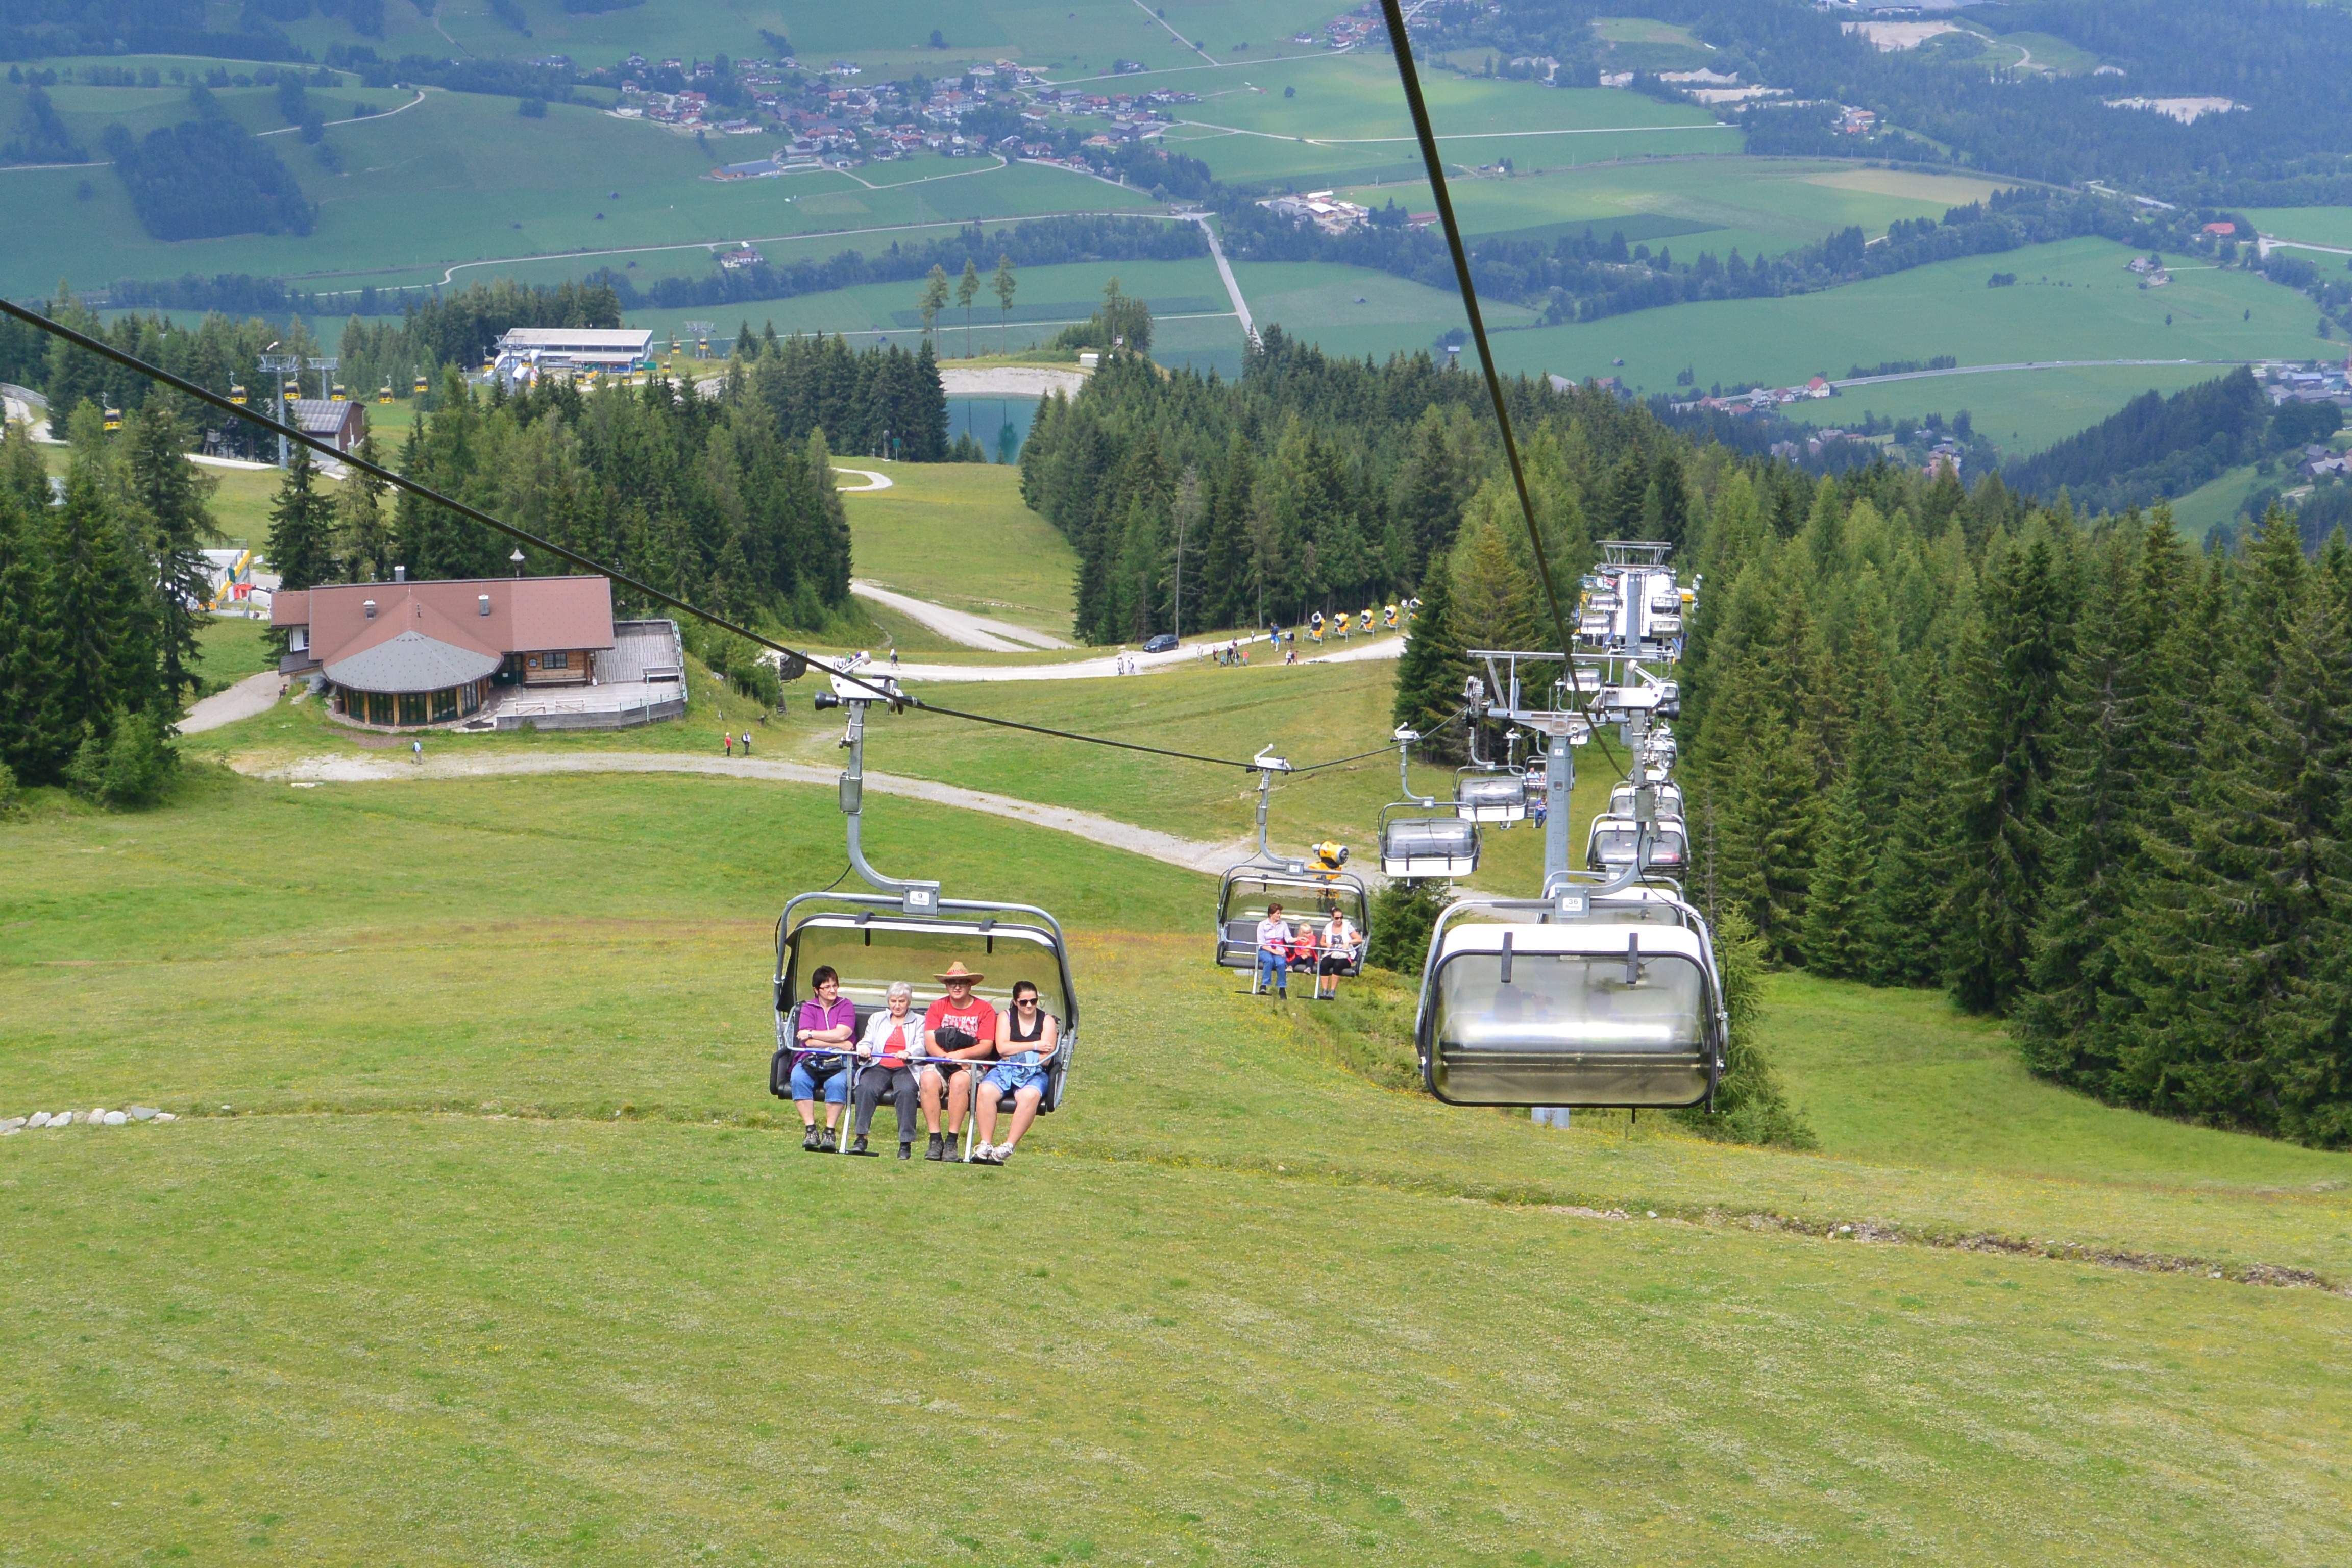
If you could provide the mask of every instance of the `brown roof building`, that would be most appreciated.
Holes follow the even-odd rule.
[[[479,711],[496,684],[537,688],[589,683],[595,655],[616,646],[609,580],[600,576],[516,578],[407,583],[396,568],[394,582],[282,590],[272,597],[272,626],[288,631],[289,649],[280,671],[323,676],[333,712],[353,723],[400,729],[460,721]]]

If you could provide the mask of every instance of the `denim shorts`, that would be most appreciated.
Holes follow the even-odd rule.
[[[1034,1087],[1043,1092],[1049,1069],[1041,1063],[1037,1052],[1024,1052],[1006,1059],[986,1074],[983,1083],[1000,1093],[1017,1093],[1024,1089]]]
[[[795,1100],[817,1099],[819,1071],[823,1071],[823,1098],[828,1104],[838,1105],[847,1103],[849,1074],[840,1069],[839,1057],[803,1058],[796,1060],[790,1073],[790,1089]],[[824,1071],[829,1065],[831,1071]]]

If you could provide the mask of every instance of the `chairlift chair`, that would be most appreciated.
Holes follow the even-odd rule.
[[[1268,812],[1272,780],[1290,768],[1268,748],[1257,754],[1259,794],[1256,812],[1257,848],[1253,857],[1230,868],[1220,879],[1214,961],[1223,968],[1256,971],[1257,927],[1274,902],[1318,912],[1325,920],[1334,910],[1349,919],[1359,934],[1356,954],[1345,973],[1350,978],[1360,973],[1370,931],[1370,889],[1359,876],[1343,868],[1349,856],[1345,846],[1323,845],[1311,857],[1282,857],[1272,852],[1268,840]]]
[[[777,922],[773,999],[777,1047],[771,1063],[771,1093],[789,1099],[798,1005],[814,991],[807,976],[828,965],[840,975],[840,994],[854,1004],[859,1040],[875,1011],[886,1009],[887,987],[902,980],[915,988],[910,1011],[919,1015],[943,993],[934,976],[957,961],[985,977],[974,993],[1007,1014],[1013,985],[1024,979],[1038,986],[1041,1010],[1058,1018],[1058,1047],[1047,1065],[1039,1113],[1057,1110],[1066,1097],[1078,1037],[1079,1006],[1064,931],[1051,912],[1036,906],[1007,901],[943,898],[939,882],[887,879],[866,863],[861,846],[863,728],[867,708],[887,699],[843,677],[867,660],[862,653],[835,668],[832,693],[818,693],[816,707],[847,707],[850,763],[839,781],[850,865],[872,891],[816,891],[799,894],[786,904]],[[1000,1096],[1000,1114],[1015,1109],[1015,1096]],[[871,684],[896,694],[895,682],[878,677]],[[880,1103],[895,1107],[897,1091],[889,1089]],[[968,1146],[977,1120],[967,1123]]]
[[[1476,823],[1459,815],[1437,816],[1439,801],[1412,792],[1408,774],[1409,750],[1422,737],[1407,726],[1397,731],[1402,799],[1381,809],[1378,827],[1382,875],[1396,879],[1455,879],[1474,875],[1479,860],[1480,838]]]
[[[1453,806],[1458,818],[1464,822],[1509,824],[1526,819],[1528,797],[1523,769],[1457,769]]]
[[[1597,1107],[1681,1107],[1710,1102],[1724,1068],[1727,1024],[1709,933],[1696,910],[1675,894],[1655,889],[1576,883],[1562,878],[1543,900],[1463,898],[1441,913],[1430,945],[1416,1019],[1416,1048],[1425,1087],[1446,1104]]]
[[[1622,872],[1633,866],[1642,837],[1642,826],[1633,816],[1606,814],[1594,817],[1589,830],[1586,858],[1587,865],[1592,871]],[[1649,845],[1644,868],[1679,878],[1687,860],[1686,831],[1682,817],[1660,816],[1648,827]]]
[[[1651,784],[1655,792],[1654,812],[1657,816],[1680,818],[1685,815],[1681,786],[1670,781],[1652,779]],[[1630,782],[1621,782],[1612,788],[1606,810],[1608,815],[1631,817],[1635,813],[1635,786]]]

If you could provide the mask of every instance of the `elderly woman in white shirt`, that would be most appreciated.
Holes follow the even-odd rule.
[[[857,1050],[858,1069],[853,1090],[856,1116],[851,1154],[866,1154],[869,1130],[883,1091],[893,1090],[899,1128],[898,1159],[909,1159],[918,1119],[917,1088],[912,1061],[927,1054],[921,1017],[909,1010],[913,989],[907,982],[897,982],[887,987],[886,1010],[873,1014]]]

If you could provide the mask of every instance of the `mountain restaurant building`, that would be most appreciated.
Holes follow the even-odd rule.
[[[383,729],[411,729],[462,721],[479,712],[497,687],[552,688],[590,683],[593,657],[615,646],[609,580],[600,576],[541,577],[408,583],[398,567],[393,582],[281,591],[272,597],[272,626],[288,633],[289,651],[280,663],[281,674],[322,676],[331,712],[348,722]]]

